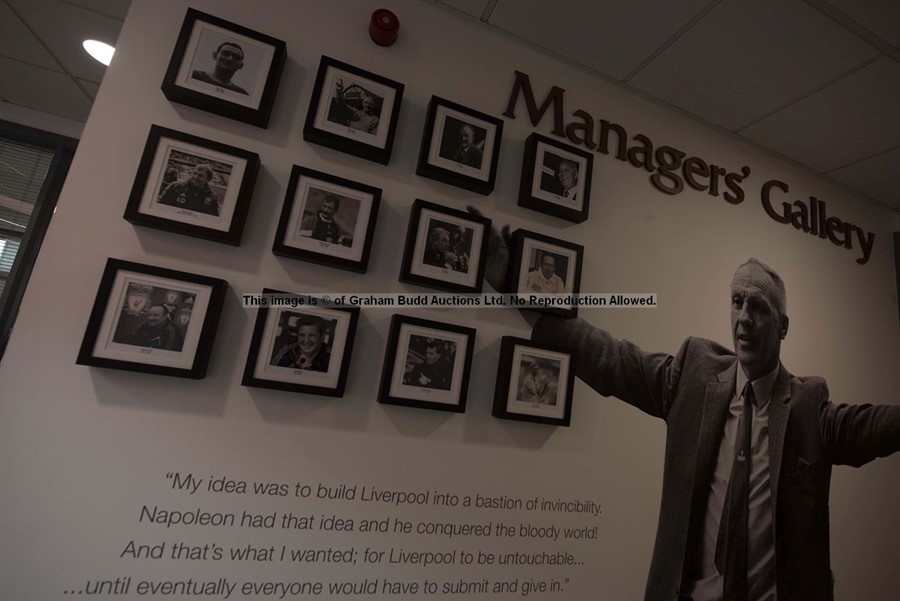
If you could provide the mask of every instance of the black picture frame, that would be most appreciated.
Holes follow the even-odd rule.
[[[133,224],[236,246],[239,246],[261,160],[256,153],[153,124],[149,133],[123,218]],[[207,178],[207,182],[200,188],[193,185],[193,177]]]
[[[416,199],[412,206],[399,281],[457,293],[481,293],[491,220],[483,216],[455,209],[420,199]],[[444,251],[436,250],[440,246]]]
[[[218,17],[189,8],[186,15],[161,87],[164,94],[170,101],[186,105],[265,129],[268,125],[287,54],[285,42]],[[234,60],[239,60],[241,65],[225,85],[210,75],[210,70],[215,74],[224,67],[233,66]],[[233,59],[230,65],[226,63],[229,55],[221,55],[222,45],[237,46],[242,55]]]
[[[588,220],[593,168],[593,155],[575,147],[533,132],[526,140],[519,192],[518,205],[536,211],[576,223],[581,223]]]
[[[272,250],[275,255],[302,260],[361,273],[367,272],[382,190],[378,188],[294,164],[285,197]],[[319,217],[319,211],[336,206],[330,225]]]
[[[497,418],[569,427],[571,422],[574,382],[574,355],[571,349],[558,345],[538,343],[522,338],[503,336],[501,342],[501,348],[496,381],[492,415]]]
[[[436,96],[432,96],[429,105],[420,149],[416,174],[425,177],[484,195],[489,195],[495,187],[503,125],[503,120]]]
[[[465,412],[476,330],[469,327],[395,314],[392,319],[384,361],[378,399],[379,403],[461,413]]]
[[[564,300],[580,293],[581,278],[584,253],[584,246],[523,229],[517,229],[512,236],[512,253],[508,275],[508,289],[511,293],[527,300],[530,294],[557,294]],[[529,307],[545,313],[568,318],[576,317],[578,312],[578,303],[568,302],[563,306],[550,306],[528,302]],[[542,270],[548,256],[553,258],[552,273],[548,279]]]
[[[390,161],[402,100],[404,85],[398,82],[329,57],[322,55],[303,131],[304,140],[361,158],[385,165]]]
[[[202,380],[205,375],[228,286],[226,280],[113,258],[108,258],[76,362],[83,365]]]
[[[359,307],[338,307],[302,303],[295,306],[271,300],[268,305],[259,307],[242,380],[244,386],[342,398],[345,390],[360,311]],[[288,342],[297,336],[313,335],[312,329],[318,329],[318,339],[311,343],[316,349],[315,355],[305,367],[298,366],[302,361],[301,342]],[[266,288],[262,297],[272,299],[274,295],[292,302],[306,297]],[[284,331],[285,327],[297,328],[296,336]],[[327,351],[327,357],[322,352],[323,346]]]

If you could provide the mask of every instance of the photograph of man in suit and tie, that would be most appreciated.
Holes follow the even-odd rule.
[[[667,437],[659,524],[645,592],[645,601],[834,601],[829,542],[829,494],[832,465],[860,466],[900,450],[900,405],[838,404],[830,400],[828,388],[822,377],[796,377],[780,362],[781,346],[789,331],[786,286],[776,271],[752,257],[736,269],[730,284],[732,350],[710,340],[689,337],[675,354],[650,353],[580,319],[567,319],[521,311],[533,329],[532,340],[574,348],[576,376],[602,395],[617,398],[666,423]],[[498,291],[504,291],[510,240],[493,229],[485,279]]]

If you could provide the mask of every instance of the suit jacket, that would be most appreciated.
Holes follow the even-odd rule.
[[[686,565],[695,560],[700,539],[706,501],[736,377],[737,359],[733,352],[712,341],[696,338],[686,340],[676,355],[645,352],[629,341],[620,341],[581,320],[564,320],[544,317],[536,325],[532,338],[562,344],[577,350],[573,360],[576,375],[601,394],[616,397],[666,422],[667,435],[661,507],[653,555],[645,595],[645,601],[670,601],[677,597]],[[769,415],[770,473],[775,540],[777,593],[779,601],[833,601],[833,581],[830,569],[828,500],[832,465],[843,464],[857,466],[900,450],[900,406],[832,405],[825,381],[819,377],[802,378],[791,375],[782,365],[770,400]]]

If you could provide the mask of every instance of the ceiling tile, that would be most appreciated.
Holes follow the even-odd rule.
[[[886,203],[900,211],[900,182],[897,178],[897,174],[900,173],[900,148],[837,170],[827,174],[833,178],[876,199]]]
[[[883,58],[741,132],[745,136],[822,172],[830,171],[896,147],[900,138],[900,113],[897,109],[900,98],[900,64],[890,58]]]
[[[124,21],[126,15],[131,2],[131,0],[59,0],[65,3],[81,7],[103,15]]]
[[[79,79],[78,81],[88,92],[90,96],[91,100],[95,100],[101,84]]]
[[[827,0],[830,4],[893,46],[900,42],[900,3],[895,0]]]
[[[632,85],[663,100],[730,130],[734,130],[790,101],[803,95],[878,54],[877,50],[800,0],[726,0],[712,11],[673,45],[631,80]]]
[[[479,19],[480,19],[485,9],[489,3],[489,0],[439,0],[441,3]]]
[[[108,18],[72,5],[54,0],[7,0],[48,48],[57,60],[74,76],[91,81],[101,82],[105,70],[104,66],[89,56],[82,47],[83,40],[87,38],[96,39],[114,45],[122,25],[120,21]]]
[[[552,51],[572,59],[588,67],[617,79],[622,79],[640,64],[699,12],[710,0],[633,0],[627,3],[601,2],[594,0],[570,0],[564,3],[548,2],[544,0],[500,0],[489,20],[491,24],[536,43]]]
[[[91,102],[72,80],[66,75],[4,58],[0,58],[0,96],[14,104],[84,122],[91,108]]]
[[[34,65],[58,71],[62,71],[60,66],[32,34],[11,8],[4,1],[0,0],[0,56],[12,58]]]

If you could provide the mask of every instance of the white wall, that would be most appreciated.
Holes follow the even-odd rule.
[[[414,289],[397,281],[409,206],[418,197],[456,207],[474,203],[496,220],[574,240],[587,246],[582,291],[658,293],[657,310],[583,311],[588,320],[649,349],[673,352],[688,334],[729,342],[728,285],[734,268],[752,254],[776,268],[787,282],[791,330],[782,352],[785,365],[795,374],[826,376],[835,401],[898,402],[900,341],[890,233],[897,217],[817,178],[442,7],[410,0],[390,3],[402,23],[400,42],[390,48],[375,47],[365,34],[372,3],[193,1],[192,6],[287,41],[289,54],[270,126],[262,130],[167,101],[159,88],[188,3],[134,1],[80,145],[0,370],[0,580],[4,599],[61,599],[97,581],[132,576],[131,599],[138,580],[348,580],[559,580],[564,594],[532,594],[537,599],[639,599],[642,595],[659,511],[664,425],[577,383],[571,429],[502,421],[489,416],[501,336],[529,333],[517,314],[486,309],[413,313],[479,328],[468,410],[463,416],[381,405],[374,400],[391,313],[364,309],[344,399],[331,399],[241,387],[240,380],[256,313],[241,308],[239,295],[268,287],[300,291],[396,292]],[[484,198],[414,175],[427,103],[433,93],[496,116],[504,111],[516,68],[529,73],[538,95],[554,84],[566,88],[567,112],[580,108],[732,170],[751,165],[747,201],[735,207],[699,191],[669,197],[651,188],[646,173],[605,155],[596,155],[591,219],[577,227],[515,206],[524,140],[533,131],[549,134],[549,120],[532,129],[521,106],[516,120],[506,119],[496,192]],[[109,256],[224,278],[231,284],[207,378],[198,382],[74,365],[105,261]],[[258,152],[263,164],[240,248],[133,226],[121,218],[150,125],[155,123]],[[270,249],[283,197],[293,163],[378,186],[384,191],[369,271],[363,276],[272,256]],[[900,457],[856,469],[837,468],[832,487],[832,548],[838,598],[886,601],[900,595],[896,556],[900,530]],[[403,82],[406,87],[391,165],[385,167],[303,142],[302,129],[318,63],[325,54]],[[599,526],[597,541],[451,540],[406,535],[167,528],[137,522],[143,504],[190,510],[315,513],[355,518]],[[129,540],[141,544],[174,543],[374,549],[501,551],[571,550],[584,565],[561,567],[460,566],[427,568],[395,565],[246,565],[223,561],[134,560],[119,557]],[[242,480],[367,485],[384,489],[447,490],[462,495],[591,499],[603,504],[599,518],[531,513],[274,499],[199,492],[192,497],[170,489],[169,471]],[[758,190],[771,177],[790,183],[790,200],[812,195],[828,201],[829,211],[877,234],[873,257],[861,267],[854,254],[770,220],[759,205]]]

